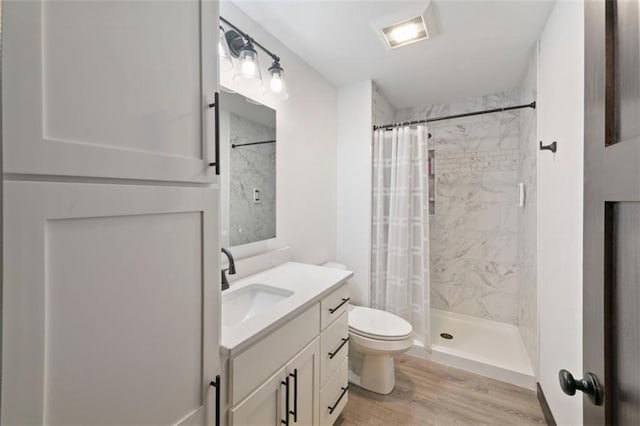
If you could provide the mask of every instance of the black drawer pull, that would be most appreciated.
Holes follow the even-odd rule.
[[[215,388],[215,426],[220,426],[220,375],[216,375],[215,380],[210,382],[210,386],[216,387]]]
[[[292,374],[291,372],[289,377],[293,377],[294,381],[294,401],[293,403],[294,407],[293,411],[289,411],[289,414],[292,414],[294,419],[294,423],[297,423],[297,416],[298,408],[297,403],[298,385],[297,387],[298,381],[298,372],[297,367]]]
[[[209,108],[215,108],[214,117],[215,123],[214,127],[215,147],[215,153],[216,161],[208,163],[210,167],[215,167],[215,174],[218,175],[220,174],[220,116],[219,114],[220,110],[220,106],[219,93],[215,91],[214,96],[214,102],[209,104]]]
[[[342,307],[345,303],[349,302],[350,298],[342,298],[342,302],[337,306],[334,308],[329,308],[330,315],[334,313]]]
[[[349,337],[345,338],[341,338],[342,342],[335,351],[331,352],[329,352],[328,357],[329,355],[329,359],[333,359],[335,356],[343,347],[349,340]]]
[[[342,387],[342,392],[333,406],[328,407],[329,413],[330,414],[332,414],[340,402],[341,400],[347,392],[348,390],[348,384],[346,387]]]
[[[289,404],[290,395],[289,384],[290,386],[289,375],[288,377],[287,375],[285,380],[280,383],[285,386],[285,410],[286,416],[284,420],[281,420],[281,424],[284,424],[285,426],[289,426],[290,405]]]

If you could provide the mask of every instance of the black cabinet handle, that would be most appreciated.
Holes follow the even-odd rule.
[[[557,142],[555,141],[548,145],[543,145],[543,143],[541,140],[539,143],[540,150],[548,150],[554,153],[557,151]]]
[[[290,412],[289,407],[289,376],[287,376],[285,380],[280,383],[285,386],[285,408],[286,416],[284,420],[280,420],[282,421],[280,422],[286,426],[289,426],[289,416]]]
[[[333,406],[328,407],[329,413],[330,414],[332,414],[348,390],[348,385],[345,387],[341,387],[342,391],[340,395],[336,401],[333,405]]]
[[[215,389],[215,426],[220,426],[220,375],[216,375],[215,380],[210,382],[210,386],[213,386]]]
[[[346,303],[349,302],[350,298],[342,298],[342,302],[334,308],[329,308],[329,312],[332,314],[334,313],[341,307]]]
[[[288,413],[293,415],[294,423],[297,423],[297,400],[298,388],[297,384],[298,372],[297,367],[292,374],[291,372],[290,375],[294,380],[294,392],[293,411],[288,411],[290,412]]]
[[[220,109],[219,98],[219,93],[215,91],[214,98],[214,102],[209,104],[209,108],[215,108],[214,113],[215,125],[214,129],[215,141],[215,162],[210,162],[209,165],[211,167],[215,167],[215,171],[216,175],[220,175],[220,136],[219,113]]]
[[[333,351],[334,352],[329,352],[328,357],[329,355],[329,359],[333,359],[338,352],[343,348],[345,344],[349,341],[349,337],[345,338],[340,339],[342,340],[342,341],[338,348]]]

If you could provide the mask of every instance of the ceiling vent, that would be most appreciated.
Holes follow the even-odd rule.
[[[384,44],[387,50],[400,47],[430,38],[435,34],[435,19],[433,11],[433,7],[429,2],[424,3],[417,3],[415,7],[406,8],[395,13],[375,20],[370,22],[371,27]]]
[[[399,47],[422,40],[427,39],[429,36],[423,17],[419,16],[390,26],[382,29],[382,32],[389,47],[394,48]]]

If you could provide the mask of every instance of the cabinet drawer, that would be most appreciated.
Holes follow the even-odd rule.
[[[334,374],[320,392],[320,425],[332,425],[335,421],[346,405],[348,400],[348,360],[344,359],[342,363]]]
[[[321,325],[323,331],[325,329],[334,321],[341,316],[340,315],[348,310],[349,302],[349,295],[348,286],[345,284],[326,297],[321,302]]]
[[[320,327],[318,313],[319,305],[317,304],[288,322],[234,358],[230,360],[231,405],[235,405],[256,388],[318,336]]]
[[[321,335],[321,385],[324,385],[331,376],[341,364],[343,360],[347,357],[348,351],[348,312],[343,312]]]

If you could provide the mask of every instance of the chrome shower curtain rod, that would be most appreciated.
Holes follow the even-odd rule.
[[[465,117],[485,114],[501,112],[525,108],[529,108],[536,109],[536,101],[526,104],[507,107],[490,109],[490,110],[472,112],[446,116],[419,120],[409,121],[373,126],[373,130],[377,130],[381,129],[385,130],[389,130],[395,127],[410,125],[421,124],[432,122],[445,120]]]

